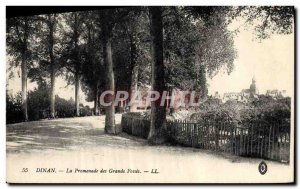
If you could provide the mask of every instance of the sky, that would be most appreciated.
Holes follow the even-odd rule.
[[[234,37],[234,43],[238,56],[234,62],[235,68],[229,76],[225,71],[220,71],[216,76],[211,79],[208,78],[208,92],[210,96],[218,92],[222,95],[227,92],[239,92],[243,89],[249,88],[253,77],[255,77],[257,88],[260,94],[264,94],[267,90],[278,89],[287,91],[287,95],[293,96],[294,82],[294,34],[286,35],[273,35],[268,39],[263,40],[260,42],[256,40],[254,35],[251,30],[247,30],[242,28],[238,34]],[[61,97],[67,99],[71,98],[75,99],[75,86],[67,86],[67,84],[61,76],[56,79],[56,84],[55,93]],[[8,80],[8,89],[14,94],[21,90],[21,79],[17,72],[21,73],[20,68],[14,68],[15,78]],[[93,108],[93,102],[86,102],[84,93],[81,90],[80,95],[80,102]],[[28,90],[32,90],[37,85],[34,83],[28,83]],[[240,23],[233,23],[234,25],[238,25]]]

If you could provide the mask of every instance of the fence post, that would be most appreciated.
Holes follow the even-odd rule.
[[[196,142],[195,147],[196,147],[200,146],[198,144],[198,136],[199,138],[198,134],[198,130],[197,123],[194,123],[194,133]]]
[[[234,146],[233,141],[234,138],[233,137],[234,128],[231,124],[230,135],[231,141],[230,139],[231,146],[231,153],[234,154],[233,151]]]
[[[241,131],[240,134],[239,149],[240,147],[239,151],[239,155],[241,155],[243,152],[243,128],[240,128]]]
[[[215,124],[214,128],[215,132],[214,131],[215,139],[215,150],[217,151],[219,148],[219,123],[221,122],[217,121],[218,122],[214,122],[218,124]]]

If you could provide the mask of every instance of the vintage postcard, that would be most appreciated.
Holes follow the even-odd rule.
[[[295,178],[295,90],[295,11],[293,6],[168,6],[86,7],[21,7],[7,6],[6,25],[6,183],[114,183],[193,184],[216,184],[295,183]]]

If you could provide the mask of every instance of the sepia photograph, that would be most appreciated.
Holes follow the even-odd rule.
[[[108,6],[6,6],[6,88],[6,182],[10,184],[31,183],[128,184],[295,184],[295,80],[296,76],[295,49],[295,7],[289,6]]]

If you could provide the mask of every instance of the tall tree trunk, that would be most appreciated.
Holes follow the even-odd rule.
[[[163,33],[162,16],[162,12],[161,7],[149,7],[150,14],[152,42],[152,58],[153,56],[152,65],[152,77],[151,81],[152,85],[152,90],[160,92],[160,97],[165,89],[164,76],[163,52]],[[150,131],[148,137],[149,143],[157,144],[165,142],[166,136],[165,130],[166,110],[165,106],[160,106],[160,98],[156,102],[151,104],[151,120]]]
[[[174,109],[175,101],[174,103],[175,99],[175,93],[176,95],[175,91],[176,92],[174,88],[170,88],[169,91],[169,96],[172,96],[172,98],[174,98],[173,101],[171,100],[173,99],[169,100],[169,104],[168,104],[170,112],[170,115],[173,115],[175,112],[175,107]],[[174,97],[173,96],[174,95]]]
[[[52,18],[51,16],[47,17],[49,18],[48,24],[49,28],[49,47],[50,65],[51,63],[50,68],[51,91],[50,100],[50,116],[51,118],[55,118],[55,60],[53,51],[54,43],[54,26],[55,18]]]
[[[24,121],[27,121],[28,119],[28,111],[27,94],[27,68],[26,55],[25,53],[27,52],[24,52],[22,56],[21,68],[22,80],[22,105],[23,117]]]
[[[106,115],[105,120],[105,132],[111,134],[116,134],[117,132],[115,122],[115,111],[114,102],[115,98],[114,91],[115,93],[114,74],[113,69],[112,54],[111,43],[112,35],[113,23],[109,20],[111,20],[110,14],[108,14],[108,10],[104,10],[100,11],[100,18],[102,34],[101,38],[102,38],[103,53],[103,57],[105,66],[106,76],[106,90],[113,92],[113,95],[108,95],[106,96],[107,102],[111,102],[110,106],[106,106],[106,112],[105,110]]]
[[[94,115],[98,115],[98,86],[96,85],[94,92]]]
[[[78,71],[76,71],[75,76],[75,114],[76,116],[80,116],[79,100],[80,96],[79,96],[80,80]]]
[[[80,75],[79,71],[80,67],[80,63],[78,42],[79,38],[79,33],[78,28],[79,30],[78,21],[78,17],[77,13],[74,13],[74,41],[76,54],[75,57],[76,55],[75,75],[75,114],[76,116],[80,116],[79,97],[80,79]]]
[[[50,110],[51,110],[50,114],[51,118],[55,118],[55,74],[54,65],[51,65],[51,71],[50,75],[51,79],[51,89]]]
[[[112,60],[111,43],[111,39],[109,39],[105,41],[103,51],[104,49],[104,61],[106,65],[106,74],[107,72],[106,81],[106,90],[112,91],[114,94],[115,89],[114,82],[113,63]],[[114,100],[115,96],[113,95],[112,94],[109,98],[109,102],[111,102],[111,105],[106,107],[105,130],[107,132],[105,133],[116,134],[115,117],[115,113]]]
[[[97,105],[98,101],[97,103],[98,100],[97,95],[95,95],[94,100],[94,110],[93,111],[95,116],[98,115],[98,110]]]
[[[131,68],[132,72],[131,73],[131,86],[130,88],[131,92],[131,96],[135,96],[134,95],[137,91],[138,90],[137,86],[138,80],[138,71],[137,54],[137,39],[134,33],[133,36],[131,38],[131,49],[130,47],[131,55]],[[136,104],[132,104],[130,107],[130,112],[131,112],[137,108],[136,106],[137,106]]]
[[[94,57],[95,53],[93,53],[94,51],[92,44],[94,40],[93,41],[92,32],[92,24],[88,24],[87,26],[88,38],[88,54],[89,60],[92,66],[94,67],[95,65]],[[95,83],[94,88],[94,108],[93,112],[95,116],[98,115],[99,115],[98,108],[98,80],[97,69],[93,69],[93,74]]]
[[[28,21],[25,17],[25,19],[24,36],[23,41],[19,35],[19,40],[23,42],[22,59],[21,65],[21,69],[22,81],[21,80],[22,86],[22,107],[23,117],[24,121],[28,121],[28,106],[27,89],[27,50],[28,52],[27,46],[28,32],[29,34],[28,27]]]
[[[131,88],[130,86],[131,93],[132,98],[135,94],[136,92],[137,94],[138,88],[137,84],[138,82],[138,65],[136,65],[138,64],[134,65],[134,67],[132,71],[131,82]],[[136,111],[137,105],[138,104],[132,104],[130,107],[130,112],[134,111],[135,109]]]

